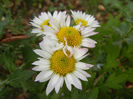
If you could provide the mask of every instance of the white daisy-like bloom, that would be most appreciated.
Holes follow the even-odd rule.
[[[49,23],[49,22],[52,17],[55,21],[56,19],[57,24],[61,22],[62,17],[65,18],[66,16],[66,12],[65,11],[61,12],[60,10],[60,12],[56,11],[53,13],[53,15],[49,12],[45,13],[47,12],[41,12],[41,14],[37,17],[35,16],[33,20],[30,21],[32,22],[30,22],[33,27],[34,27],[31,32],[31,33],[35,33],[38,35],[36,36],[45,35],[44,32],[45,30],[43,28],[44,25],[51,26]]]
[[[47,36],[55,40],[60,43],[64,43],[63,44],[73,48],[74,47],[81,47],[81,46],[90,48],[94,48],[97,42],[93,40],[90,38],[89,37],[98,33],[99,32],[94,32],[95,28],[89,27],[82,28],[80,25],[72,26],[70,26],[70,17],[68,14],[67,17],[63,17],[61,20],[60,24],[57,24],[56,20],[52,19],[49,22],[51,26],[51,27],[45,25],[44,27],[43,25],[43,27],[45,31],[44,31],[46,35]]]
[[[49,82],[46,89],[46,94],[48,95],[54,88],[57,94],[58,93],[60,89],[61,88],[62,88],[64,81],[67,87],[70,92],[72,88],[72,85],[78,89],[82,89],[81,81],[79,80],[87,81],[87,78],[92,76],[85,71],[86,70],[90,69],[93,65],[84,63],[79,61],[88,55],[87,53],[88,49],[84,48],[74,48],[74,52],[72,56],[70,57],[66,56],[63,51],[63,44],[55,43],[55,41],[46,37],[44,37],[44,39],[40,44],[40,48],[42,49],[37,49],[33,51],[41,57],[36,61],[32,64],[36,66],[32,69],[35,71],[40,71],[40,72],[35,79],[35,81],[41,82],[45,82],[49,80]],[[65,51],[69,54],[71,53],[69,51]]]
[[[85,27],[92,27],[97,28],[95,27],[100,27],[99,23],[95,18],[94,16],[84,13],[86,12],[78,11],[71,11],[73,19],[74,19],[75,24],[80,24]]]

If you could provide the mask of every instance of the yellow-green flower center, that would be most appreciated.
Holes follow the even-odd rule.
[[[75,69],[75,65],[76,61],[73,56],[71,57],[66,56],[63,51],[64,50],[57,50],[59,51],[55,51],[52,56],[50,60],[50,69],[54,71],[53,72],[62,76],[64,76],[69,73],[74,71]],[[71,54],[69,52],[66,53]]]
[[[87,21],[86,21],[82,19],[78,19],[74,22],[77,24],[81,23],[82,26],[87,26]]]
[[[56,34],[59,41],[59,42],[63,42],[65,46],[67,40],[67,44],[70,46],[74,47],[75,46],[79,46],[81,43],[82,38],[80,33],[79,32],[79,31],[72,27],[62,27],[57,34]],[[66,38],[66,42],[65,40]],[[64,40],[64,38],[65,38],[65,39]]]
[[[42,31],[44,31],[43,27],[44,25],[51,26],[49,23],[49,19],[45,20],[40,26]]]

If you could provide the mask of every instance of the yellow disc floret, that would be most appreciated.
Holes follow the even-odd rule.
[[[49,23],[49,19],[45,20],[40,26],[42,31],[44,31],[43,27],[44,25],[51,26]]]
[[[82,26],[87,26],[87,21],[86,21],[82,19],[78,19],[74,22],[77,24],[81,23]]]
[[[55,51],[52,56],[50,60],[50,68],[53,72],[62,76],[64,76],[68,73],[73,72],[75,69],[75,65],[76,61],[73,56],[71,57],[66,56],[63,51],[64,50],[57,50],[59,51]],[[67,53],[69,54],[68,51]]]
[[[72,27],[62,27],[57,34],[57,39],[58,37],[59,42],[63,42],[65,45],[67,40],[67,44],[70,46],[74,47],[75,46],[79,46],[81,44],[81,40],[82,38],[80,33],[79,32],[79,31]],[[66,42],[65,40],[66,38]],[[65,39],[64,40],[64,38],[65,38]]]

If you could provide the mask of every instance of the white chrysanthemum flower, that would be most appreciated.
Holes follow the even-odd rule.
[[[97,42],[89,38],[87,38],[91,36],[96,34],[98,33],[93,31],[96,29],[91,27],[87,27],[83,28],[79,26],[81,25],[72,26],[74,27],[70,26],[70,16],[66,16],[68,17],[63,17],[61,20],[60,24],[57,24],[56,20],[52,19],[51,19],[49,23],[51,24],[51,27],[45,25],[44,27],[43,25],[43,27],[45,31],[44,31],[46,35],[47,36],[48,36],[53,39],[59,42],[59,43],[63,43],[65,46],[67,43],[67,46],[74,47],[80,47],[82,46],[90,48],[94,48],[96,43],[97,43]]]
[[[51,26],[49,23],[51,17],[52,18],[55,20],[56,20],[57,24],[61,22],[62,17],[65,17],[66,16],[66,12],[65,11],[63,12],[60,11],[60,12],[55,11],[53,14],[53,16],[49,11],[48,13],[44,12],[41,13],[38,17],[34,17],[34,19],[30,22],[31,24],[34,28],[33,28],[31,33],[36,33],[38,36],[44,34],[45,29],[44,31],[43,27],[44,25]]]
[[[76,25],[77,24],[81,24],[83,26],[88,27],[86,26],[91,27],[95,27],[95,28],[100,26],[98,21],[91,15],[86,14],[85,12],[79,11],[71,11],[73,19],[74,19]]]
[[[41,50],[39,49],[34,50],[34,52],[40,56],[42,57],[38,59],[40,60],[34,62],[34,63],[32,64],[37,66],[32,69],[35,71],[41,71],[37,76],[35,80],[35,81],[44,82],[49,80],[49,82],[46,89],[46,94],[48,95],[54,88],[57,94],[58,93],[60,89],[61,88],[62,88],[64,82],[65,82],[67,87],[71,92],[72,86],[73,84],[76,88],[81,90],[82,88],[82,86],[80,80],[87,81],[87,77],[91,77],[92,76],[83,70],[87,70],[93,66],[93,65],[81,62],[79,61],[88,55],[87,53],[88,49],[84,48],[74,48],[74,52],[72,56],[70,57],[66,56],[63,51],[63,45],[61,44],[56,43],[51,39],[47,39],[45,36],[44,38],[44,42],[43,40],[40,44]],[[66,50],[67,54],[71,54],[69,53],[71,52],[67,51]]]

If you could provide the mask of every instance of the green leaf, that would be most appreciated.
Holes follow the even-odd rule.
[[[126,81],[127,77],[127,74],[121,74],[117,75],[114,73],[110,75],[106,81],[104,85],[105,86],[109,88],[117,89],[122,88],[122,84]]]
[[[133,42],[133,30],[132,33],[131,31],[129,35],[125,40],[129,46],[132,46]]]
[[[112,99],[108,89],[107,87],[101,87],[99,90],[99,94],[98,99],[103,99],[104,96],[104,99]]]
[[[29,91],[33,93],[38,93],[42,91],[43,90],[44,92],[45,88],[44,90],[46,83],[44,81],[43,83],[37,82],[33,81],[35,80],[31,80],[27,79],[29,80],[25,80],[21,82],[22,88],[23,86],[24,91]]]
[[[29,70],[24,70],[24,71],[19,69],[9,75],[8,78],[8,83],[13,86],[16,87],[22,87],[20,85],[22,81],[25,81],[32,77],[32,76],[34,72]]]
[[[120,25],[120,27],[116,27],[113,29],[117,32],[115,33],[118,33],[122,36],[127,35],[127,34],[131,29],[132,28],[131,24],[124,22],[123,21]]]
[[[88,99],[98,99],[98,96],[99,90],[96,86],[96,88],[94,88],[89,92],[89,96]]]
[[[80,99],[81,95],[82,94],[79,94],[78,90],[74,90],[72,96],[71,94],[71,99]]]
[[[127,80],[133,83],[133,68],[132,68],[128,70],[127,70],[126,74],[128,75]]]
[[[119,57],[120,51],[120,47],[113,44],[112,43],[111,39],[105,47],[106,52],[107,54],[106,63],[104,64],[104,68],[105,70],[109,70],[113,68],[116,68],[118,65],[119,64],[121,63],[117,60],[118,55]]]
[[[37,55],[34,53],[32,48],[31,45],[28,44],[24,44],[26,45],[22,48],[22,52],[24,57],[24,61],[27,62],[33,62],[33,60],[35,60]]]
[[[111,4],[112,7],[120,8],[121,6],[121,2],[118,0],[104,0],[104,4],[107,5]]]
[[[2,63],[3,68],[9,71],[10,72],[14,72],[16,69],[16,65],[14,60],[13,57],[10,57],[14,55],[8,52],[6,53],[4,53],[0,55],[1,58],[2,56],[0,63],[1,65]]]

